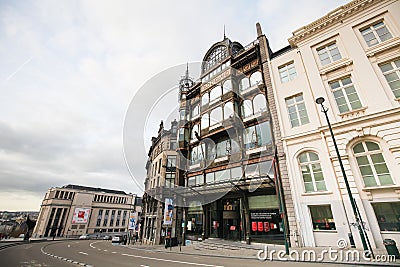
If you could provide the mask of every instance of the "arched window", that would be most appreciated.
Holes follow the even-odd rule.
[[[209,100],[209,96],[208,92],[206,93],[202,96],[202,98],[201,102],[203,106],[207,104],[208,104]]]
[[[221,45],[214,48],[214,50],[209,54],[204,63],[203,71],[205,72],[212,68],[212,67],[216,65],[224,59],[228,54],[227,48],[225,46]]]
[[[358,143],[353,147],[353,151],[361,174],[363,178],[366,187],[374,186],[387,185],[394,184],[384,158],[380,147],[377,143],[369,141],[363,141]]]
[[[250,77],[250,85],[253,86],[258,85],[256,84],[262,83],[262,76],[260,72],[258,71],[254,72]]]
[[[311,152],[305,152],[300,154],[298,158],[305,188],[305,192],[326,191],[326,187],[319,159],[318,154]]]
[[[195,135],[195,131],[196,132],[200,135],[200,129],[199,124],[195,124],[192,129],[191,134],[191,141],[196,141],[197,139]]]
[[[232,90],[232,81],[230,79],[226,80],[223,84],[223,94],[224,94]]]
[[[253,100],[254,112],[254,114],[265,111],[266,109],[267,104],[266,103],[266,99],[264,95],[263,94],[259,94],[255,96]]]
[[[252,101],[250,100],[245,100],[242,104],[241,109],[242,117],[245,118],[249,116],[253,115]]]
[[[201,119],[201,129],[203,130],[209,127],[209,117],[208,113],[207,113],[203,114],[203,115]]]
[[[250,87],[250,83],[248,78],[246,77],[245,77],[242,79],[241,80],[239,84],[239,90],[242,91],[243,91],[249,88]]]
[[[233,117],[234,112],[233,107],[233,103],[231,102],[227,102],[224,106],[224,115],[223,113],[224,120],[226,120],[230,118],[228,117]]]
[[[210,102],[214,100],[219,99],[222,93],[221,86],[217,86],[213,88],[210,92]]]
[[[192,112],[191,117],[194,118],[198,116],[200,112],[200,108],[199,105],[195,105],[192,110]]]
[[[222,108],[220,107],[216,107],[218,108],[213,109],[210,114],[210,126],[211,126],[220,122],[223,120]]]

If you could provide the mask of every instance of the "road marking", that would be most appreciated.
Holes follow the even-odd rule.
[[[192,265],[202,266],[217,267],[223,267],[225,266],[220,266],[207,264],[197,263],[192,262],[188,262],[173,260],[164,259],[156,258],[151,257],[143,256],[128,254],[123,253],[122,256],[126,256],[138,258],[153,260],[160,261],[176,263]]]
[[[69,248],[70,248],[70,245],[66,246]]]
[[[149,267],[151,266],[143,265],[139,265],[142,267]]]
[[[102,250],[106,252],[109,250],[104,249],[106,250]]]
[[[115,254],[118,253],[114,251],[110,253]]]
[[[81,254],[88,255],[88,253],[82,252],[78,252]]]

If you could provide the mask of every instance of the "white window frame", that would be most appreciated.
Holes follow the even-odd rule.
[[[290,81],[296,78],[297,76],[297,72],[295,66],[294,61],[292,61],[278,67],[279,78],[280,78],[281,83],[285,83]],[[290,73],[290,69],[291,70],[294,69],[294,73]],[[287,77],[287,80],[283,80],[283,77]],[[287,74],[284,76],[282,76],[282,74]]]
[[[351,112],[355,110],[361,109],[363,108],[363,104],[360,97],[358,92],[354,84],[353,77],[350,75],[348,75],[328,82],[328,85],[332,93],[335,100],[335,102],[339,112],[340,113],[342,114],[347,112]],[[350,102],[349,97],[350,94],[347,93],[346,89],[352,86],[353,87],[359,103],[360,103],[360,107],[353,108],[351,104],[357,101],[354,101]],[[346,107],[349,109],[345,111],[340,111],[340,106],[343,106],[343,104],[339,106],[337,99],[334,93],[339,91],[341,91],[346,103]],[[348,78],[349,78],[351,82],[350,84],[343,85],[343,80],[347,79]],[[332,88],[332,84],[336,82],[340,83],[339,84],[339,87],[335,88]]]
[[[361,27],[359,30],[362,38],[367,46],[368,47],[372,47],[384,42],[388,40],[393,38],[393,35],[387,24],[384,19],[382,19],[371,23],[364,27]],[[382,42],[381,36],[383,35],[379,35],[378,30],[383,29],[381,28],[386,28],[387,31],[390,36],[387,40],[383,40]],[[368,34],[372,34],[374,36],[374,41],[375,39],[377,43],[371,44],[365,39],[365,36]],[[380,23],[384,24],[378,28],[373,27]],[[367,30],[369,29],[369,31],[365,34],[362,32]],[[372,40],[373,40],[373,39],[369,39]]]
[[[397,99],[399,99],[400,97],[400,84],[399,87],[394,89],[391,87],[389,82],[386,76],[394,73],[397,75],[397,79],[396,79],[390,82],[399,82],[400,80],[400,63],[399,66],[398,67],[396,66],[395,61],[399,61],[400,62],[400,58],[395,58],[385,62],[379,64],[378,66],[384,77],[387,84],[388,84],[389,88]],[[390,64],[393,69],[392,70],[384,71],[382,70],[382,66],[389,64]]]
[[[285,99],[286,105],[287,110],[288,114],[289,121],[292,128],[298,127],[309,123],[310,122],[307,110],[305,103],[303,94],[302,93],[287,98]],[[296,120],[300,123],[297,125],[293,125],[293,121],[290,116],[291,112],[290,114],[289,108],[290,108],[293,107],[295,108]],[[306,116],[301,116],[300,113],[299,105],[302,104],[304,105],[304,109]],[[301,96],[302,98],[302,100],[297,101],[297,98]],[[293,103],[291,104],[288,103],[289,100],[293,100]],[[305,120],[303,123],[302,118],[306,118],[306,122]]]
[[[336,41],[335,42],[331,42],[325,45],[321,46],[316,49],[317,54],[320,61],[321,66],[325,66],[330,64],[343,58],[342,57],[342,56]],[[328,55],[327,59],[329,59],[329,62],[325,63],[323,61],[321,58],[321,55],[326,53]],[[338,52],[338,54],[340,58],[336,59],[333,58],[333,56],[332,51],[336,49]],[[322,52],[323,51],[325,52]]]

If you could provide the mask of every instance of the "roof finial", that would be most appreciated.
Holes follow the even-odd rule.
[[[223,28],[224,40],[226,38],[225,29],[225,24],[224,24]]]
[[[189,73],[188,62],[187,63],[186,74],[186,78],[190,77],[189,76]]]

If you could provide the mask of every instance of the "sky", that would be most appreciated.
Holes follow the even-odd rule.
[[[223,39],[223,29],[225,24],[227,38],[245,45],[256,39],[256,22],[260,22],[263,31],[269,40],[272,50],[276,51],[288,45],[288,39],[295,30],[321,17],[330,11],[348,2],[344,0],[315,0],[215,1],[211,0],[195,1],[128,1],[70,0],[6,1],[2,0],[0,7],[0,210],[17,211],[38,210],[47,188],[72,184],[115,189],[142,195],[142,188],[132,180],[144,181],[147,153],[137,155],[134,167],[136,177],[131,177],[124,159],[123,128],[127,110],[136,93],[150,79],[168,68],[190,62],[201,61],[209,48],[215,43]],[[136,129],[140,134],[134,135],[147,151],[151,135],[156,135],[160,120],[165,120],[165,114],[157,112],[144,129]]]

